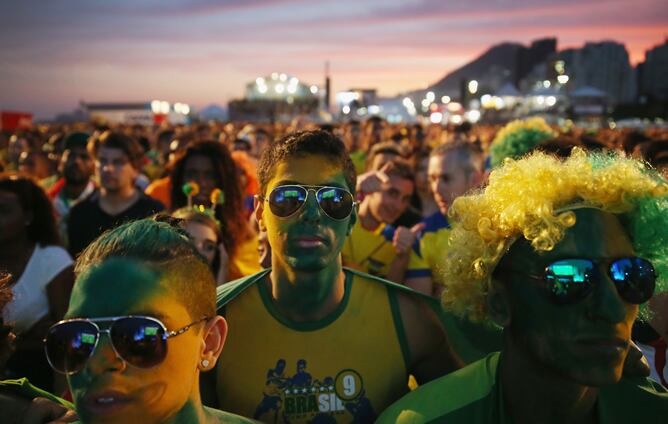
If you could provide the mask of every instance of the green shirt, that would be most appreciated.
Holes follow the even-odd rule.
[[[497,379],[500,352],[496,352],[460,370],[431,382],[413,391],[392,405],[380,417],[376,423],[399,423],[403,424],[434,423],[474,424],[481,423],[513,423],[504,405],[501,385]],[[622,379],[618,384],[600,388],[597,404],[599,423],[603,424],[622,423],[657,423],[668,416],[668,392],[662,387],[646,379]]]

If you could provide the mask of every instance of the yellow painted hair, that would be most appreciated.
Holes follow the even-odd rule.
[[[527,239],[536,251],[549,251],[561,240],[567,228],[575,225],[575,214],[571,211],[558,211],[563,208],[580,204],[622,215],[622,221],[628,231],[638,255],[653,261],[659,277],[657,283],[665,286],[668,279],[668,197],[668,185],[656,173],[638,161],[613,155],[592,154],[576,148],[568,158],[563,160],[541,152],[536,152],[519,160],[508,159],[490,174],[488,185],[477,193],[456,199],[449,211],[452,228],[448,253],[444,269],[445,290],[442,299],[445,308],[475,321],[488,321],[485,299],[494,269],[513,241],[520,237]]]

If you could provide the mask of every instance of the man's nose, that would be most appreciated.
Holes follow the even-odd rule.
[[[615,283],[604,270],[600,271],[601,276],[592,294],[589,304],[589,314],[595,318],[603,320],[609,323],[614,324],[624,321],[627,315],[628,307],[631,305],[620,296]]]
[[[301,214],[304,219],[311,220],[321,220],[321,211],[317,201],[316,195],[311,189],[307,193],[306,201],[303,207],[302,206]]]
[[[89,358],[85,368],[87,372],[93,375],[99,375],[106,372],[121,371],[125,368],[126,365],[124,360],[120,358],[112,346],[109,337],[104,333],[100,333],[100,339],[91,357]]]

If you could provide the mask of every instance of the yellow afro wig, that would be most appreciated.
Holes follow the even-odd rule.
[[[563,160],[541,152],[536,152],[519,160],[508,159],[490,174],[488,185],[480,192],[455,199],[449,213],[452,225],[449,251],[443,269],[445,286],[442,301],[446,309],[475,321],[488,321],[485,299],[494,269],[511,244],[519,237],[525,237],[536,251],[549,251],[562,239],[567,228],[575,224],[575,212],[559,210],[579,205],[588,206],[621,215],[621,220],[628,232],[638,255],[652,261],[657,272],[657,290],[664,289],[668,281],[668,196],[668,185],[657,173],[638,161],[609,154],[592,154],[576,148],[567,159]]]

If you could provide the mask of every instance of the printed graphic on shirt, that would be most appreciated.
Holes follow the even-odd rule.
[[[343,369],[334,376],[325,376],[321,378],[315,378],[307,371],[307,361],[301,358],[295,363],[296,370],[292,375],[288,371],[285,359],[279,359],[274,368],[268,369],[263,396],[252,418],[265,422],[277,423],[306,422],[313,424],[324,424],[340,422],[361,423],[373,422],[376,416],[369,399],[365,397],[364,382],[360,374],[353,369]]]

